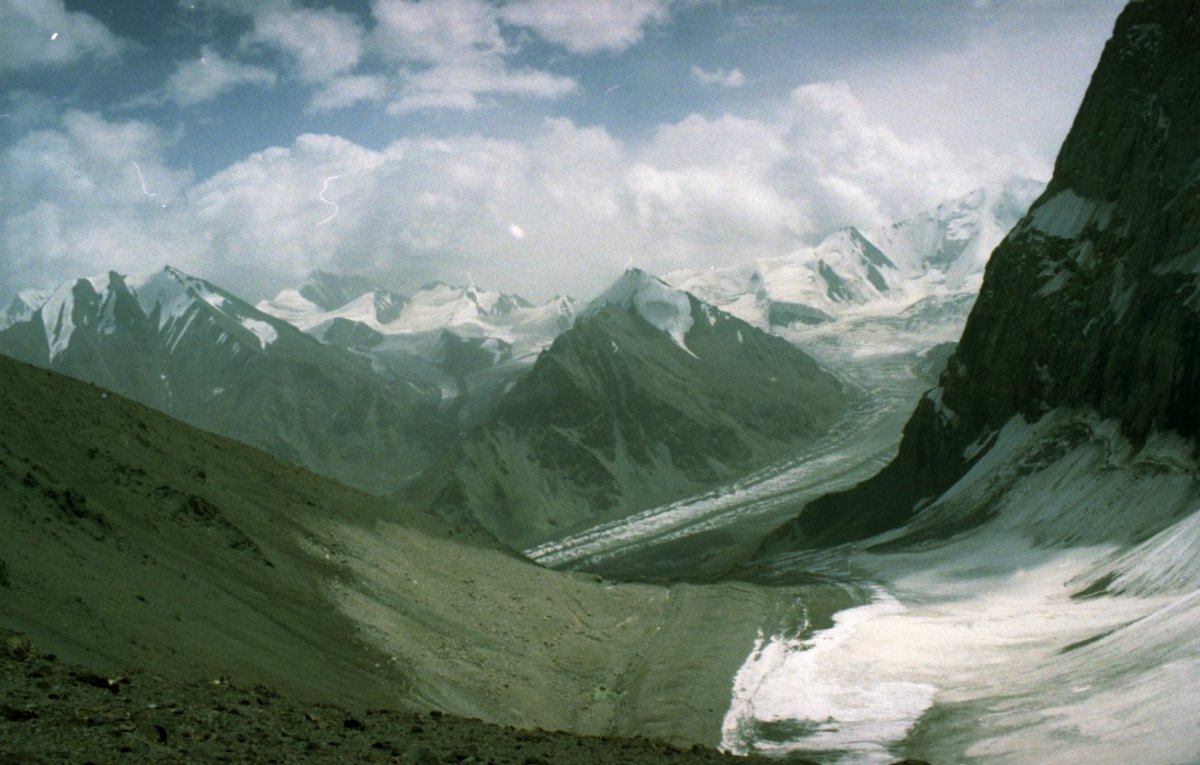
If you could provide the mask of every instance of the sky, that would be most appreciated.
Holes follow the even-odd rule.
[[[847,225],[882,226],[1013,175],[1046,180],[1123,0],[232,0],[0,0],[0,302],[19,290],[107,272],[138,273],[173,265],[254,301],[301,282],[313,270],[366,274],[403,291],[435,279],[547,299],[556,294],[594,296],[630,262],[651,272],[710,267],[787,254]]]

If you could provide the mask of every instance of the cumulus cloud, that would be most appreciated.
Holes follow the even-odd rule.
[[[375,33],[382,53],[395,60],[414,60],[429,64],[462,63],[503,54],[509,51],[501,33],[495,6],[480,0],[428,0],[424,2],[409,0],[374,0],[372,11],[377,23]]]
[[[1094,0],[1084,3],[1056,2],[1034,3],[1023,0],[996,1],[971,10],[972,24],[950,45],[932,45],[906,56],[903,61],[867,56],[842,74],[853,84],[855,94],[872,115],[891,124],[902,137],[936,135],[955,151],[977,153],[981,162],[1009,164],[1013,172],[1045,177],[1055,151],[1066,135],[1116,17],[1126,0]],[[1027,147],[1014,147],[1014,136],[1021,136]]]
[[[0,266],[0,283],[35,286],[107,269],[150,270],[170,262],[257,299],[302,278],[311,268],[372,273],[409,286],[436,278],[460,282],[468,271],[482,284],[542,298],[556,292],[589,297],[618,275],[628,258],[657,273],[784,254],[845,225],[874,226],[907,217],[986,181],[971,162],[934,141],[905,141],[870,115],[845,83],[817,83],[798,88],[767,118],[693,116],[658,127],[649,139],[629,146],[602,128],[556,117],[522,139],[407,137],[377,149],[328,135],[302,135],[291,144],[260,151],[197,183],[162,160],[171,138],[144,122],[107,122],[98,116],[71,112],[56,129],[33,133],[0,154],[0,175],[32,193],[0,199],[0,249],[20,256]],[[145,191],[131,162],[137,162],[146,184]]]
[[[243,40],[243,44],[272,46],[288,55],[300,80],[311,83],[325,83],[355,67],[363,55],[365,33],[354,16],[329,8],[315,9],[266,5],[255,14],[253,31]]]
[[[308,107],[310,111],[325,111],[344,108],[363,101],[377,101],[385,99],[389,90],[386,78],[378,75],[348,75],[335,78],[326,84],[312,96]]]
[[[871,117],[845,82],[809,84],[792,91],[781,138],[788,150],[774,171],[780,186],[791,197],[803,200],[811,225],[820,229],[848,225],[882,225],[970,190],[978,178],[969,165],[936,139],[903,140],[887,125]]]
[[[510,95],[541,98],[556,98],[574,91],[578,85],[573,79],[543,70],[512,65],[507,58],[518,51],[504,38],[499,7],[480,0],[428,0],[419,3],[408,0],[374,0],[372,10],[377,22],[374,37],[377,49],[398,67],[399,94],[387,107],[390,113],[403,113],[425,109],[473,110],[481,106],[483,96]]]
[[[95,18],[81,11],[67,11],[63,0],[0,0],[0,71],[11,71],[43,66],[60,66],[91,57],[103,58],[115,56],[127,45]]]
[[[263,67],[245,64],[225,58],[209,46],[204,46],[199,57],[179,64],[166,83],[166,93],[168,98],[182,106],[191,106],[211,100],[228,91],[244,85],[271,86],[278,82],[275,73]]]
[[[706,70],[694,64],[691,69],[694,79],[706,86],[716,85],[727,88],[739,88],[746,84],[746,78],[739,68],[727,70],[722,69]]]
[[[368,32],[356,16],[329,8],[303,8],[292,0],[255,3],[248,0],[203,0],[199,6],[204,13],[232,14],[249,18],[253,28],[241,38],[241,46],[281,51],[288,69],[300,81],[314,87],[308,111],[332,111],[364,101],[387,100],[387,112],[397,115],[422,110],[471,111],[491,104],[502,96],[555,99],[578,91],[574,78],[516,61],[533,35],[578,55],[622,51],[641,40],[648,26],[669,19],[670,0],[518,0],[504,4],[485,0],[374,0],[369,5],[373,28]],[[367,53],[374,53],[370,66],[383,65],[368,72],[359,69]],[[727,85],[741,78],[740,72],[721,73]],[[244,69],[238,72],[247,79],[252,74]],[[198,71],[188,70],[201,83]],[[229,85],[243,82],[230,77]]]
[[[56,129],[31,132],[0,154],[0,173],[9,188],[25,190],[20,194],[5,194],[0,202],[0,248],[7,256],[0,260],[0,283],[16,287],[28,285],[50,286],[66,278],[112,269],[137,269],[148,259],[167,256],[163,242],[176,243],[174,207],[192,179],[186,172],[171,168],[161,159],[171,139],[156,126],[142,122],[112,123],[92,113],[68,111]]]
[[[571,52],[578,54],[594,54],[602,51],[617,52],[627,49],[641,40],[648,25],[666,21],[669,15],[669,0],[518,0],[504,6],[500,12],[506,23],[531,29],[547,41],[561,45]]]

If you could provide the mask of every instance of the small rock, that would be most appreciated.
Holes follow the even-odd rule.
[[[105,676],[88,672],[80,672],[72,675],[76,680],[82,684],[109,691],[114,694],[119,694],[121,680],[109,678]]]
[[[16,708],[8,705],[0,705],[0,718],[12,722],[25,722],[37,719],[40,715],[34,710]]]
[[[10,635],[5,638],[3,645],[3,652],[6,657],[21,661],[27,661],[31,659],[36,655],[32,647],[32,644],[28,637],[21,635]]]

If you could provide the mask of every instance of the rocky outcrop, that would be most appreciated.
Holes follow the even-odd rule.
[[[1190,438],[1200,433],[1200,239],[1200,3],[1175,0],[1132,1],[1120,17],[1056,163],[1053,181],[990,258],[982,289],[956,351],[936,387],[921,400],[906,428],[898,456],[876,477],[847,492],[825,497],[805,508],[799,518],[775,536],[790,545],[819,546],[862,538],[899,526],[954,483],[989,449],[994,433],[1014,416],[1033,421],[1054,409],[1088,409],[1120,422],[1123,433],[1137,445],[1155,431],[1173,431]]]

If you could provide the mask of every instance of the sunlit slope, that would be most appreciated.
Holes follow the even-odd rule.
[[[646,733],[682,742],[716,743],[733,674],[777,596],[754,587],[679,588],[619,586],[537,568],[485,538],[311,474],[235,442],[203,432],[91,385],[0,357],[0,599],[0,626],[26,632],[45,650],[101,668],[142,668],[184,679],[229,676],[246,685],[261,681],[306,698],[346,703],[444,709],[497,722],[597,733]],[[683,624],[710,624],[702,647]]]

